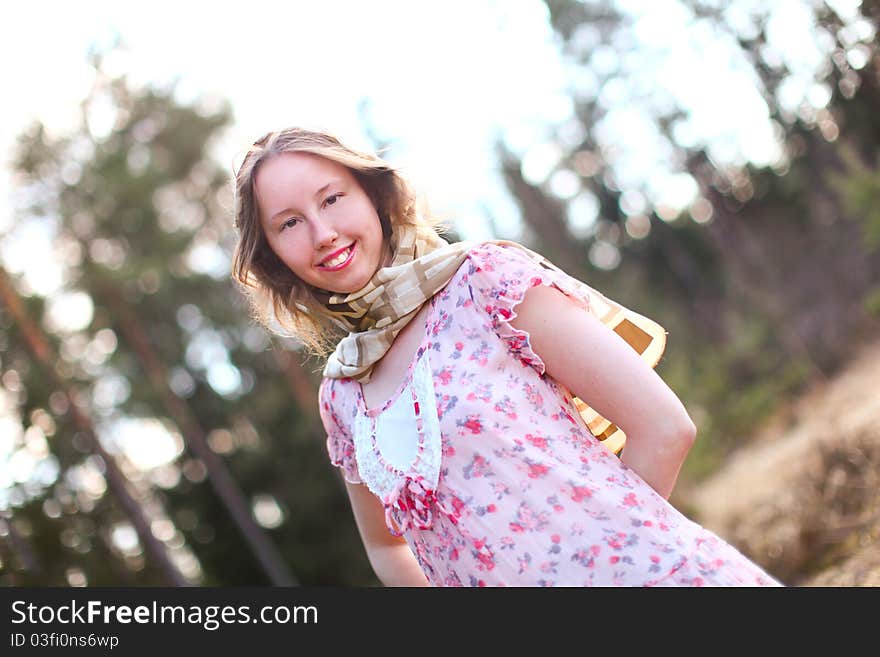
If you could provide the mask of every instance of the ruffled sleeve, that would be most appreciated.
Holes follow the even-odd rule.
[[[581,282],[559,270],[547,269],[518,248],[489,243],[483,243],[471,249],[467,255],[470,261],[469,282],[472,297],[476,305],[488,315],[493,330],[506,345],[509,354],[543,375],[546,369],[543,361],[531,348],[529,332],[512,327],[510,323],[517,315],[515,309],[528,290],[539,285],[554,286],[569,297],[582,309],[590,311],[590,292]]]
[[[334,407],[335,392],[334,387],[335,379],[324,378],[319,388],[319,412],[327,437],[326,445],[331,464],[340,468],[346,481],[353,484],[363,483],[358,470],[353,439],[349,430],[340,419]]]

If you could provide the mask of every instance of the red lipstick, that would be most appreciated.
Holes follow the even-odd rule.
[[[352,243],[352,244],[337,251],[324,259],[324,262],[331,260],[350,248],[350,252],[347,258],[341,263],[333,267],[329,267],[322,264],[317,266],[320,268],[327,271],[338,271],[348,266],[352,259],[356,249],[356,243]]]

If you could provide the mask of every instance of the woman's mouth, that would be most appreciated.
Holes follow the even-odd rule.
[[[337,271],[347,266],[352,259],[355,249],[356,243],[352,243],[348,248],[337,256],[324,262],[318,266],[319,268],[331,271]]]

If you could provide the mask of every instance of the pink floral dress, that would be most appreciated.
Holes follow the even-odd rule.
[[[340,467],[347,482],[366,484],[384,505],[389,532],[404,536],[430,583],[436,586],[771,586],[779,583],[723,540],[682,515],[594,437],[574,408],[571,392],[544,372],[544,363],[530,348],[528,333],[510,327],[515,306],[531,286],[554,285],[585,309],[589,309],[589,293],[572,277],[543,268],[516,249],[484,242],[475,246],[446,286],[431,299],[423,339],[397,391],[380,407],[366,409],[360,384],[352,379],[323,379],[319,392],[321,417],[328,435],[327,446],[331,463]]]

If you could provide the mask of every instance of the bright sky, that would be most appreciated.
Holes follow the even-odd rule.
[[[357,115],[359,101],[370,100],[369,117],[379,134],[392,142],[388,158],[404,168],[435,208],[453,221],[466,239],[493,237],[482,208],[491,207],[503,237],[518,238],[519,219],[500,181],[491,142],[500,132],[517,152],[533,155],[528,172],[538,179],[554,164],[554,147],[544,144],[547,127],[572,116],[568,90],[578,82],[560,56],[544,4],[536,0],[449,0],[442,2],[395,0],[347,0],[229,3],[155,1],[147,4],[94,0],[73,3],[36,1],[8,6],[0,30],[0,81],[5,92],[0,111],[0,148],[7,151],[15,135],[36,117],[58,132],[70,127],[92,76],[85,54],[93,45],[107,45],[119,34],[131,53],[113,60],[112,67],[140,83],[163,83],[177,78],[182,99],[227,98],[232,104],[237,123],[216,157],[230,164],[241,147],[270,128],[296,124],[327,128],[354,143],[369,147]],[[715,35],[686,28],[691,17],[676,0],[622,0],[618,3],[637,18],[635,33],[643,47],[645,82],[666,90],[694,114],[682,136],[717,141],[720,157],[770,162],[777,156],[761,99]],[[629,156],[625,168],[634,182],[652,178],[649,188],[670,190],[679,199],[694,191],[660,173],[669,156],[635,106],[614,112],[597,130]],[[809,33],[801,0],[781,0],[777,4],[794,35]],[[813,64],[809,42],[798,36],[786,45],[808,71]],[[609,104],[629,91],[611,85],[602,92]],[[0,200],[8,196],[9,182],[4,170],[0,174]],[[10,223],[9,211],[0,204],[0,230]]]

